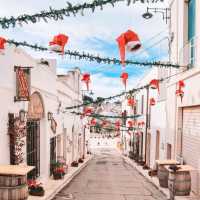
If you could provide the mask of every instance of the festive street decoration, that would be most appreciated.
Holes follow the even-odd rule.
[[[5,48],[5,44],[7,40],[5,38],[1,37],[0,38],[0,50],[6,49]]]
[[[126,1],[128,6],[132,3],[140,2],[144,4],[145,3],[154,3],[163,2],[163,0],[135,0],[126,0],[128,1],[122,0],[94,0],[94,1],[90,3],[86,2],[79,4],[73,5],[69,2],[67,2],[67,6],[63,8],[59,9],[54,9],[50,6],[49,10],[44,10],[38,13],[33,14],[31,15],[27,14],[23,14],[19,16],[15,17],[14,16],[8,17],[10,18],[4,17],[0,18],[0,25],[3,29],[7,29],[11,27],[13,27],[13,28],[17,25],[23,26],[21,25],[31,23],[36,23],[42,20],[47,23],[49,19],[50,20],[58,21],[59,20],[64,20],[64,17],[76,16],[80,11],[82,16],[83,16],[86,9],[90,9],[93,13],[94,12],[96,8],[101,8],[99,9],[103,10],[103,6],[108,4],[112,5],[113,8],[116,3],[124,1],[125,3]]]
[[[77,51],[73,51],[67,50],[64,53],[64,55],[68,55],[70,58],[79,59],[83,59],[88,61],[91,62],[95,61],[100,64],[104,63],[105,64],[113,64],[120,65],[121,63],[121,61],[120,60],[116,58],[102,57],[93,55],[85,52],[81,53]],[[152,62],[153,61],[147,62],[143,62],[127,60],[125,62],[126,65],[148,66],[149,67],[155,66],[153,67],[163,67],[167,68],[169,67],[178,68],[181,66],[179,65],[170,63],[166,63],[158,61]],[[45,51],[49,51],[49,49],[45,47],[41,46],[39,46],[36,44],[30,44],[25,41],[26,42],[20,42],[12,40],[7,40],[7,43],[16,45],[17,46],[22,46],[31,48],[36,50]]]
[[[120,77],[121,78],[123,83],[125,87],[126,90],[126,88],[128,78],[128,74],[129,73],[123,72]]]
[[[178,83],[178,89],[176,91],[176,95],[180,97],[181,99],[181,103],[184,95],[184,92],[182,88],[185,87],[185,84],[183,80],[180,80]]]
[[[90,75],[89,73],[84,73],[86,74],[83,74],[82,79],[83,83],[84,81],[85,83],[88,91],[89,89],[89,83],[91,82]]]
[[[133,115],[127,116],[129,115],[123,116],[116,116],[108,115],[104,115],[93,113],[87,116],[98,119],[103,118],[105,119],[106,118],[121,119],[125,119],[123,118],[129,119],[127,118],[134,119],[140,117],[140,115]],[[69,113],[73,114],[78,115],[83,115],[83,113],[73,111]]]
[[[91,127],[92,126],[95,126],[96,124],[96,120],[93,118],[90,122]]]
[[[154,98],[150,98],[150,106],[154,106],[156,103],[155,99]]]
[[[156,79],[154,79],[150,81],[150,88],[153,89],[157,89],[159,93],[159,84],[160,80]]]
[[[105,120],[103,120],[101,124],[102,127],[103,125],[103,127],[107,125],[109,123]]]
[[[68,36],[67,36],[63,34],[59,34],[55,36],[54,36],[53,40],[50,42],[49,43],[49,44],[51,48],[51,50],[58,52],[62,52],[62,56],[64,53],[64,48],[68,41]]]
[[[128,128],[132,128],[133,126],[133,121],[129,120],[128,119],[127,125],[128,123]]]
[[[127,100],[127,102],[128,106],[132,107],[136,105],[136,102],[134,98],[133,97],[129,97]]]
[[[126,32],[121,34],[117,39],[119,49],[120,53],[121,62],[122,66],[125,66],[126,49],[128,50],[126,51],[133,52],[137,50],[141,47],[141,43],[139,38],[137,34],[134,32],[130,30],[126,31]]]
[[[84,107],[84,109],[83,113],[84,111],[83,115],[90,115],[92,113],[93,109],[90,107]]]
[[[121,123],[118,119],[115,123],[115,129],[118,130],[120,129]]]
[[[137,123],[138,127],[139,128],[143,128],[145,124],[145,123],[146,122],[142,121]]]

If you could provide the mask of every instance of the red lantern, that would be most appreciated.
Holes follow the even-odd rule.
[[[90,115],[92,112],[92,108],[90,107],[85,107],[83,113],[84,111],[84,115]]]
[[[67,38],[69,37],[63,34],[59,34],[55,36],[54,35],[53,41],[49,42],[49,44],[52,50],[62,52],[62,56],[64,53],[64,48],[67,43],[69,38]]]
[[[117,130],[119,130],[121,125],[120,121],[116,121],[115,124],[116,131]]]
[[[132,128],[133,127],[133,123],[130,119],[127,123],[128,123],[128,128]]]
[[[84,82],[85,82],[87,89],[88,91],[89,89],[89,83],[91,82],[90,78],[90,74],[89,73],[85,73],[84,75],[83,73],[82,80]]]
[[[126,31],[126,32],[121,34],[116,40],[117,40],[120,53],[121,62],[124,67],[125,65],[125,59],[126,55],[125,57],[126,50],[127,48],[127,51],[133,52],[137,50],[141,47],[141,43],[139,38],[137,34],[134,32],[130,30]]]
[[[149,83],[151,89],[157,89],[159,93],[159,80],[155,79],[154,79],[150,81],[150,85]]]
[[[0,50],[6,49],[5,48],[5,43],[7,42],[5,38],[1,37],[0,38]]]
[[[181,103],[182,101],[184,95],[184,91],[181,89],[186,86],[185,85],[185,84],[183,80],[180,80],[178,83],[178,89],[176,91],[176,95],[181,97]]]
[[[90,121],[90,125],[95,126],[96,124],[96,120],[94,118]]]
[[[107,125],[107,121],[103,120],[102,124],[100,125],[105,126]]]
[[[123,83],[126,89],[126,86],[128,78],[128,73],[124,72],[123,72],[120,77],[121,78]]]
[[[154,98],[150,98],[150,106],[154,106],[156,103],[155,99]]]
[[[134,98],[132,97],[131,97],[127,100],[128,106],[134,107],[133,106],[137,105],[136,104],[136,102]]]

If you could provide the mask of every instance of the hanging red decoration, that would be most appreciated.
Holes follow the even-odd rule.
[[[154,79],[150,81],[150,85],[149,83],[151,89],[157,89],[159,93],[159,80],[155,79]]]
[[[133,126],[133,121],[130,120],[126,123],[128,124],[128,128],[132,128]]]
[[[1,50],[5,49],[5,43],[7,42],[5,38],[1,37],[0,38],[0,48]]]
[[[145,124],[144,121],[140,121],[142,122],[138,122],[138,128],[143,128]]]
[[[90,107],[85,107],[83,113],[84,111],[84,115],[90,115],[92,113],[93,109]]]
[[[128,106],[131,106],[132,107],[136,105],[136,102],[134,98],[133,97],[129,97],[131,98],[128,98],[127,102]]]
[[[125,87],[126,90],[126,88],[128,78],[128,74],[129,73],[123,72],[120,77],[121,78],[123,83]]]
[[[55,36],[54,35],[53,41],[49,42],[49,44],[52,50],[62,52],[62,56],[64,54],[64,50],[65,46],[67,43],[69,38],[67,38],[69,37],[63,34],[59,34]]]
[[[135,119],[133,122],[133,126],[136,127],[137,125],[137,121]]]
[[[115,126],[116,130],[119,130],[121,125],[120,121],[119,120],[115,122]]]
[[[141,47],[141,43],[139,38],[137,34],[134,32],[130,30],[126,31],[126,32],[121,34],[116,40],[117,40],[120,53],[121,62],[123,66],[125,66],[126,48],[127,50],[128,51],[133,52],[137,50]]]
[[[155,99],[154,98],[150,98],[150,106],[154,106],[156,103]]]
[[[107,121],[105,120],[103,120],[101,125],[104,126],[106,126],[107,125]]]
[[[89,73],[84,73],[86,74],[83,74],[82,79],[83,83],[84,81],[85,83],[88,91],[89,89],[89,83],[91,82],[90,75]]]
[[[179,95],[181,99],[181,103],[184,95],[184,91],[181,89],[186,86],[185,85],[185,84],[183,80],[180,80],[178,83],[178,89],[176,90],[176,94],[178,97]]]
[[[96,124],[96,120],[94,118],[90,121],[90,125],[95,126]]]

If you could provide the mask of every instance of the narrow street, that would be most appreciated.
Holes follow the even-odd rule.
[[[70,184],[57,194],[54,200],[63,200],[67,199],[82,200],[155,200],[164,200],[165,198],[157,189],[142,176],[131,166],[126,163],[116,150],[104,148],[96,150],[94,158],[89,164]]]

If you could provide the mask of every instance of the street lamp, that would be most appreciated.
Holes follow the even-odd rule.
[[[158,13],[162,14],[162,19],[166,21],[166,25],[167,24],[169,19],[171,18],[170,11],[171,11],[170,8],[153,8],[147,7],[147,8],[146,12],[142,15],[143,18],[148,19],[152,18],[153,16],[154,15],[150,12],[156,13],[154,14]]]

